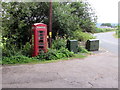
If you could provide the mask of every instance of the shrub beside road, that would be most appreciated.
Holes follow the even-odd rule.
[[[2,20],[3,24],[0,28],[3,31],[2,36],[2,44],[0,44],[0,45],[2,49],[2,64],[6,64],[27,63],[41,61],[56,60],[64,58],[74,57],[74,55],[72,52],[68,51],[65,44],[66,40],[76,39],[80,41],[85,41],[94,37],[90,34],[92,32],[95,27],[96,20],[97,18],[92,8],[89,4],[89,2],[84,3],[86,2],[80,1],[82,2],[72,2],[68,4],[69,3],[59,2],[53,2],[52,5],[52,11],[53,9],[52,17],[53,15],[52,22],[52,33],[53,45],[51,49],[48,49],[48,51],[49,52],[40,54],[38,57],[32,58],[31,56],[31,52],[32,48],[31,47],[31,43],[30,43],[32,39],[31,36],[31,26],[36,23],[42,23],[47,24],[48,27],[49,25],[49,2],[28,2],[30,3],[22,2],[12,2],[6,3],[8,2],[2,2],[2,10],[4,11],[2,14]],[[57,38],[56,40],[57,35],[61,39]],[[76,37],[76,33],[77,31],[77,35]],[[64,37],[66,37],[65,41]],[[90,12],[88,11],[91,10]]]
[[[105,28],[96,28],[95,33],[106,32],[115,31],[117,29]]]
[[[80,46],[78,46],[78,54],[75,54],[67,49],[66,47],[67,39],[65,38],[60,38],[60,37],[55,40],[53,40],[52,48],[48,48],[48,52],[47,53],[41,52],[38,56],[34,57],[31,57],[30,54],[31,48],[28,43],[23,50],[19,51],[19,53],[10,54],[13,52],[17,52],[16,51],[12,51],[8,52],[8,55],[10,56],[4,57],[3,58],[2,63],[3,65],[10,64],[18,64],[33,63],[42,63],[49,62],[53,62],[57,60],[59,61],[60,59],[64,60],[63,59],[67,60],[65,59],[76,58],[82,58],[87,56],[85,55],[89,54],[89,50],[88,52],[84,47]],[[27,54],[27,55],[26,55],[25,51],[26,53],[27,51]],[[82,53],[86,53],[86,54],[82,54]],[[29,55],[30,56],[26,56],[28,55]]]
[[[113,35],[117,38],[120,38],[120,30],[116,30],[116,33]]]

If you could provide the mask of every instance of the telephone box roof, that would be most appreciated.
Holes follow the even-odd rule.
[[[43,23],[36,23],[33,25],[37,25],[42,24],[47,25]]]

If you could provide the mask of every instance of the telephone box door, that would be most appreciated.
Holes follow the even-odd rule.
[[[33,51],[32,55],[33,57],[39,55],[42,51],[46,53],[47,51],[48,46],[47,45],[48,41],[47,43],[47,25],[42,23],[34,23],[36,24],[32,25],[32,47]]]

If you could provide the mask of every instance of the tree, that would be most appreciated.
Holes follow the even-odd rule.
[[[69,4],[63,3],[53,3],[53,37],[57,35],[61,36],[68,35],[66,36],[70,36],[74,33],[71,33],[79,28],[77,21],[76,23],[76,21],[78,18],[74,15],[70,13],[73,11],[73,7],[72,9]]]
[[[20,47],[20,46],[25,44],[25,43],[30,41],[31,37],[31,26],[33,23],[44,22],[44,24],[47,20],[48,22],[48,5],[47,1],[46,3],[41,2],[37,3],[30,3],[32,2],[26,3],[15,2],[11,2],[7,3],[2,3],[2,9],[3,9],[2,13],[3,13],[2,19],[3,25],[2,23],[3,31],[3,37],[6,37],[8,41],[6,42],[9,42],[11,44],[15,44]]]
[[[83,32],[93,32],[94,31],[97,18],[97,17],[94,12],[89,3],[88,2],[84,2],[80,1],[82,2],[77,3],[79,2],[75,2],[71,3],[71,7],[74,8],[74,11],[71,13],[77,16],[78,18],[77,24],[78,22],[79,24],[79,25],[82,29]]]
[[[101,26],[105,26],[112,27],[111,23],[102,23]]]
[[[53,17],[54,15],[53,20],[53,26],[54,24],[58,26],[54,26],[53,29],[53,30],[59,34],[60,36],[63,35],[72,36],[74,31],[79,30],[83,31],[84,32],[92,32],[94,31],[97,17],[96,18],[95,14],[92,9],[88,3],[85,3],[81,1],[82,2],[71,2],[55,3],[54,4],[53,8],[54,12]],[[56,36],[55,34],[56,34],[55,32],[54,35],[52,36]]]
[[[2,5],[2,20],[3,42],[6,41],[9,45],[15,45],[20,47],[26,44],[26,42],[29,42],[31,38],[31,26],[32,24],[42,22],[48,25],[49,6],[49,2],[26,2],[28,3],[22,2],[11,2],[7,3],[3,2]],[[96,21],[96,17],[92,11],[88,3],[85,3],[81,1],[82,2],[53,2],[53,24],[52,23],[53,38],[57,35],[62,36],[67,35],[65,36],[70,37],[72,36],[74,31],[79,30],[86,32],[92,32],[94,29]],[[8,38],[5,40],[4,39],[4,38]]]

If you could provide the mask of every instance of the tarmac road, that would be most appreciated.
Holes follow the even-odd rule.
[[[114,30],[113,32],[99,33],[93,35],[95,36],[99,39],[100,43],[100,47],[105,49],[109,51],[114,54],[118,55],[118,46],[120,46],[119,42],[118,44],[118,39],[113,36],[113,35],[115,32]]]
[[[117,51],[113,51],[113,49],[109,48],[107,49],[112,51],[110,52],[109,52],[103,49],[100,49],[99,53],[98,53],[94,55],[90,55],[86,58],[82,59],[76,59],[64,61],[54,62],[56,63],[39,64],[25,65],[7,66],[3,66],[0,70],[2,70],[2,87],[5,88],[118,88],[118,56],[115,54],[112,53]],[[117,44],[113,44],[112,42],[112,46]],[[104,36],[100,34],[103,37],[107,37],[105,36]],[[107,44],[108,46],[110,45],[108,44]]]

